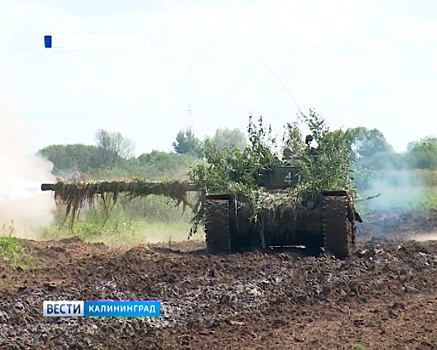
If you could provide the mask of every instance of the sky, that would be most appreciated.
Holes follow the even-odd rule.
[[[295,121],[299,108],[304,112],[312,107],[324,117],[332,129],[361,126],[379,129],[396,151],[403,152],[408,143],[430,135],[437,135],[436,101],[437,81],[437,2],[433,0],[360,1],[334,0],[279,1],[271,0],[195,1],[110,1],[0,0],[0,96],[7,99],[23,120],[23,141],[30,153],[52,144],[95,144],[94,136],[98,129],[121,133],[135,143],[137,155],[154,150],[170,151],[178,130],[191,126],[199,138],[214,134],[216,129],[224,127],[246,129],[249,115],[262,116],[265,122],[271,124],[275,133],[281,138],[285,123]],[[65,50],[44,48],[44,35],[63,34],[143,34],[143,50]],[[282,84],[286,87],[298,104],[298,108]]]

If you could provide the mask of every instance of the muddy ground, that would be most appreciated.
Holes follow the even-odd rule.
[[[437,241],[420,242],[410,241],[406,237],[437,231],[436,212],[410,215],[402,213],[368,216],[366,226],[359,227],[356,252],[351,259],[341,261],[328,254],[309,256],[298,250],[267,252],[260,251],[226,256],[207,256],[203,242],[188,242],[134,247],[130,249],[109,248],[101,244],[87,244],[76,238],[55,242],[23,241],[34,257],[29,270],[13,269],[0,262],[0,349],[50,348],[57,349],[437,349]],[[161,299],[161,318],[43,318],[42,313],[42,300],[80,300],[85,299]]]

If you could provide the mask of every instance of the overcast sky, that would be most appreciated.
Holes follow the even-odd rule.
[[[50,144],[82,143],[94,145],[94,134],[99,129],[118,131],[135,142],[137,154],[158,150],[169,150],[179,129],[192,125],[197,136],[213,135],[217,127],[246,128],[249,115],[262,116],[281,136],[284,123],[296,120],[297,107],[281,84],[259,59],[263,61],[287,87],[303,111],[313,107],[326,118],[331,128],[363,126],[380,129],[397,151],[405,150],[407,143],[437,132],[436,94],[437,90],[437,0],[353,1],[334,0],[276,1],[135,1],[131,0],[41,1],[0,0],[0,93],[10,99],[27,123],[29,132],[28,149],[33,152]],[[144,50],[60,50],[44,48],[44,36],[59,34],[144,34]]]

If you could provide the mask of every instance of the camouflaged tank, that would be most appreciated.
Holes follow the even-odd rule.
[[[361,218],[355,210],[352,197],[345,191],[325,191],[314,197],[315,201],[306,201],[296,208],[285,205],[268,206],[260,210],[254,219],[251,211],[244,198],[235,198],[228,194],[222,194],[206,195],[204,203],[204,220],[207,248],[209,253],[228,253],[249,250],[255,248],[303,246],[308,250],[313,251],[323,249],[341,259],[349,257],[352,253],[355,245],[356,220],[361,222]],[[292,161],[273,169],[269,172],[258,177],[259,184],[279,198],[288,187],[296,186],[301,180],[299,169]]]
[[[355,220],[362,221],[355,210],[352,197],[346,191],[326,191],[294,208],[286,205],[273,205],[262,208],[255,217],[245,197],[236,198],[230,194],[224,193],[206,195],[204,199],[204,228],[208,253],[214,254],[246,251],[256,248],[303,246],[308,250],[313,251],[323,249],[341,259],[349,257],[353,252],[355,240]],[[163,183],[157,182],[129,182],[115,181],[113,182],[81,183],[72,184],[70,183],[44,184],[40,187],[44,191],[55,191],[55,197],[68,198],[70,192],[74,196],[90,197],[104,193],[112,192],[116,195],[121,192],[163,195],[171,197],[184,205],[188,203],[186,193],[195,190],[194,183],[173,181]],[[263,174],[257,174],[257,183],[279,199],[287,188],[295,186],[302,180],[298,167],[291,159],[283,164]]]

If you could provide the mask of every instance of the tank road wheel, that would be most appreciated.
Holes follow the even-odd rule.
[[[355,230],[354,220],[350,218],[350,204],[347,196],[325,196],[323,199],[323,223],[324,245],[325,249],[333,254],[340,259],[344,259],[350,257],[353,252],[354,246],[355,235],[354,228]]]
[[[206,198],[204,204],[204,228],[206,239],[207,251],[209,254],[230,253],[231,251],[231,243],[229,217],[229,199],[211,199]]]

